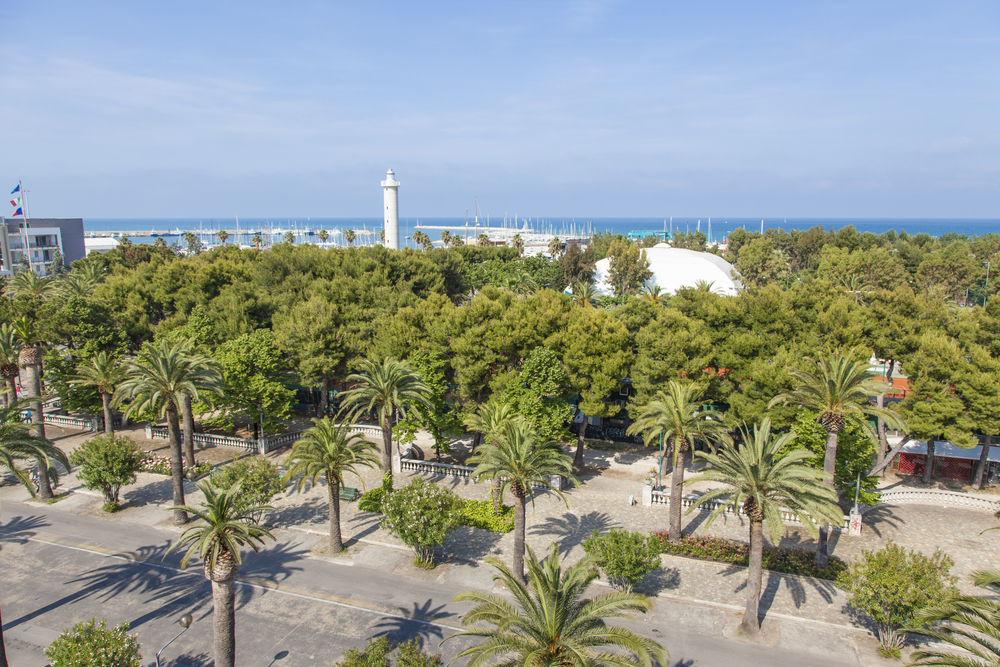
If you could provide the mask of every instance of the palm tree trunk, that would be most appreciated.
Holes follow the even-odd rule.
[[[828,430],[828,434],[824,462],[824,471],[827,475],[826,484],[836,490],[834,477],[836,466],[836,458],[838,443],[838,430]],[[825,521],[819,528],[816,554],[813,561],[817,567],[826,567],[829,561],[828,552],[828,538],[831,525]]]
[[[671,478],[671,487],[669,513],[669,541],[679,543],[682,537],[681,518],[681,509],[684,468],[684,460],[686,445],[682,438],[679,443],[675,443],[675,458]]]
[[[512,568],[514,575],[524,581],[525,524],[526,512],[526,491],[516,486],[513,490],[515,514],[514,521],[514,551],[512,561]]]
[[[327,483],[329,498],[329,538],[331,551],[335,553],[342,551],[343,547],[340,519],[339,492],[340,488],[339,483],[334,477],[327,472]]]
[[[383,473],[389,472],[391,475],[392,439],[392,434],[391,417],[386,417],[382,423],[383,443],[383,448],[381,454],[381,464]]]
[[[493,507],[494,515],[498,517],[500,516],[500,488],[501,484],[499,479],[494,478],[491,483],[491,496]]]
[[[213,613],[214,648],[215,656],[214,663],[215,667],[235,667],[235,620],[233,575],[228,578],[220,581],[212,580],[212,588],[214,608]]]
[[[927,452],[926,461],[922,478],[922,482],[928,485],[931,481],[935,459],[935,442],[933,437],[927,439]]]
[[[194,429],[194,423],[192,401],[191,395],[185,392],[182,404],[183,432],[183,436],[184,456],[189,466],[195,465],[194,441],[193,439]]]
[[[171,474],[173,489],[173,502],[175,506],[185,505],[183,482],[183,464],[178,419],[177,406],[171,401],[168,405],[166,412],[168,437],[171,453]],[[187,523],[188,519],[186,512],[182,510],[174,510],[174,521],[178,526]]]
[[[32,427],[38,437],[45,438],[45,433],[43,407],[41,396],[40,367],[33,364],[23,366],[23,377],[22,390],[26,397],[33,399],[29,403]],[[36,472],[38,480],[38,497],[42,500],[51,500],[53,495],[48,474],[48,462],[44,459],[38,459],[36,463]]]
[[[578,470],[583,467],[584,455],[584,444],[586,432],[589,424],[589,415],[583,414],[581,423],[578,435],[576,452],[575,452],[573,464],[574,468]]]
[[[8,396],[8,405],[16,401],[16,384],[14,376],[6,379],[7,388]]]
[[[759,621],[759,604],[762,581],[762,554],[763,548],[762,521],[750,521],[750,547],[747,577],[747,598],[743,619],[740,625],[740,630],[747,635],[754,635],[758,633],[760,628]]]
[[[878,451],[877,462],[880,464],[884,457],[889,450],[886,425],[883,417],[877,418],[877,431],[879,438],[879,447]],[[877,398],[877,406],[880,410],[884,408],[884,394],[879,394]]]
[[[104,432],[107,434],[114,434],[114,429],[112,420],[111,405],[111,394],[104,392],[101,393],[104,421]]]
[[[980,458],[976,468],[974,479],[974,488],[978,489],[982,489],[986,469],[988,465],[988,459],[992,443],[992,436],[987,432],[984,436],[984,443]]]

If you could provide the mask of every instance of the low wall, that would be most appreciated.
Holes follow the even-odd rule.
[[[257,440],[244,439],[233,436],[195,433],[193,439],[195,444],[201,446],[224,447],[244,450],[263,454],[283,448],[292,444],[300,438],[306,431],[300,430],[261,438]],[[349,428],[352,433],[360,433],[368,439],[377,436],[381,441],[382,433],[379,427],[364,425],[354,425]],[[168,431],[166,426],[154,426],[147,423],[146,430],[147,439],[168,440]],[[180,434],[183,440],[183,427]]]
[[[661,505],[669,507],[670,501],[669,492],[656,490],[647,485],[643,492],[643,504],[648,506]],[[782,508],[781,513],[784,523],[802,524],[796,513]],[[703,511],[710,512],[727,503],[716,500],[702,504],[699,509]],[[690,495],[684,495],[681,501],[681,507],[685,510],[693,506],[698,499],[698,496]],[[849,517],[845,516],[843,525],[833,529],[847,529],[849,525]],[[743,515],[742,506],[735,514],[731,509],[727,509],[724,513],[732,515],[738,514]]]

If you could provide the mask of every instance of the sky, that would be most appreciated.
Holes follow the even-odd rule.
[[[569,217],[1000,217],[1000,2],[931,2],[699,2],[588,0],[480,2],[128,2],[0,1],[1,128],[0,187],[24,181],[33,217],[211,217],[254,216],[379,217],[386,169],[400,181],[400,217],[461,217],[478,202],[484,214]]]

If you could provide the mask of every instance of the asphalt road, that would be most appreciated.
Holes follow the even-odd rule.
[[[116,623],[127,619],[142,644],[145,664],[153,664],[155,652],[181,629],[174,622],[186,611],[195,615],[192,627],[163,653],[162,665],[182,666],[212,665],[212,615],[210,586],[197,564],[181,572],[177,553],[163,558],[175,534],[150,527],[77,515],[51,507],[29,505],[5,500],[0,528],[0,560],[3,630],[11,663],[15,667],[46,666],[43,649],[67,626],[94,616]],[[489,568],[467,568],[464,585],[436,581],[433,570],[423,580],[380,572],[377,561],[351,567],[313,558],[308,553],[318,537],[282,531],[260,554],[246,553],[237,588],[237,664],[243,667],[332,665],[349,647],[364,645],[369,637],[386,634],[395,641],[417,636],[448,660],[468,645],[459,641],[437,644],[460,627],[459,616],[468,607],[450,602],[461,589],[489,585]],[[671,665],[679,667],[736,667],[753,666],[828,667],[859,664],[852,649],[843,644],[843,639],[803,627],[783,627],[781,643],[769,649],[723,638],[724,612],[700,606],[658,600],[654,612],[629,626],[660,641],[671,653]]]

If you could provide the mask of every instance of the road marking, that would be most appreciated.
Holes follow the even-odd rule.
[[[306,599],[399,620],[410,621],[462,633],[463,628],[447,625],[417,617],[386,610],[373,605],[369,605],[336,596],[313,592],[281,585],[274,582],[252,578],[237,578],[234,583],[265,591],[270,591],[297,598]],[[157,562],[128,553],[91,545],[80,544],[50,536],[40,537],[34,532],[11,532],[0,529],[0,539],[7,538],[19,539],[131,562],[173,572],[178,574],[204,579],[204,575]]]

